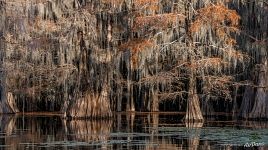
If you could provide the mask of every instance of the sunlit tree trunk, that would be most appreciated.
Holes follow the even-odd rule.
[[[133,97],[133,86],[131,82],[132,82],[132,77],[133,73],[132,71],[132,67],[134,67],[131,62],[130,59],[128,63],[127,61],[127,94],[128,92],[127,97],[126,111],[135,111],[135,105]]]
[[[19,112],[18,108],[12,93],[8,91],[6,81],[7,83],[7,73],[4,62],[6,53],[6,48],[7,42],[6,44],[3,35],[4,37],[4,33],[5,19],[4,13],[5,14],[3,9],[1,6],[0,11],[0,33],[0,113],[14,113]]]
[[[190,69],[192,70],[191,73],[189,84],[188,97],[187,101],[187,105],[186,112],[185,121],[200,121],[204,120],[202,114],[200,106],[199,98],[197,94],[196,83],[196,79],[194,71],[194,69]]]
[[[102,85],[104,86],[100,93],[95,93],[90,91],[86,92],[84,96],[79,97],[76,99],[74,101],[70,106],[70,107],[67,111],[67,116],[74,118],[102,118],[111,117],[112,115],[108,93],[107,85]]]
[[[157,113],[153,114],[152,115],[152,128],[154,133],[157,134],[158,133],[159,119],[159,114]]]
[[[0,113],[14,113],[19,112],[18,108],[12,93],[7,91],[6,86],[7,88],[6,81],[6,77],[5,73],[4,68],[1,67],[2,71],[0,71],[0,97],[1,95],[0,104]]]
[[[134,99],[132,94],[133,94],[132,90],[133,92],[133,87],[131,85],[127,85],[129,86],[128,90],[129,89],[128,91],[129,93],[127,98],[127,102],[126,111],[129,111],[134,112],[135,110],[135,104]]]
[[[151,111],[154,112],[158,112],[159,110],[159,101],[157,93],[154,93],[154,91],[152,88],[152,94],[151,92],[152,96],[151,94],[152,103],[152,107]]]

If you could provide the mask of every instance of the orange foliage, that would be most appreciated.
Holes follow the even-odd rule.
[[[134,25],[133,30],[136,31],[137,31],[146,27],[149,27],[151,29],[156,29],[167,28],[168,26],[176,23],[178,19],[181,20],[185,18],[185,16],[179,14],[169,13],[167,14],[160,14],[148,16],[142,16],[136,17],[134,21]]]
[[[134,3],[137,8],[143,8],[153,11],[158,9],[158,6],[159,0],[134,0]]]
[[[237,43],[235,39],[231,38],[227,38],[229,39],[226,39],[225,44],[228,45],[235,45]]]
[[[134,40],[133,40],[121,45],[119,48],[120,50],[124,50],[129,49],[131,50],[132,57],[131,55],[131,61],[134,66],[136,66],[138,61],[138,56],[139,52],[147,48],[153,47],[154,46],[153,41],[146,39],[147,40],[141,39],[136,39]]]
[[[237,32],[238,30],[238,26],[240,18],[240,17],[235,10],[231,10],[221,4],[216,4],[218,5],[211,5],[202,9],[198,10],[199,14],[196,18],[196,19],[193,23],[190,28],[191,33],[195,33],[201,30],[203,26],[209,26],[213,29],[212,30],[216,31],[217,36],[222,37],[226,35],[227,27],[229,31],[233,32]]]
[[[244,59],[249,59],[249,57],[245,54],[242,53],[242,52],[232,49],[227,49],[229,50],[224,50],[224,52],[228,54],[230,57],[235,58],[241,61]]]
[[[123,44],[118,48],[121,50],[129,49],[133,52],[131,53],[136,53],[146,48],[152,47],[153,46],[153,42],[150,40],[138,39],[134,39],[136,40],[132,40],[124,44]]]
[[[153,10],[157,10],[158,8],[158,4],[159,0],[133,0],[133,2],[132,2],[136,8],[137,9],[142,9]],[[101,0],[102,3],[107,4],[112,4],[117,5],[117,6],[122,4],[125,0]]]
[[[134,4],[138,6],[150,5],[154,5],[158,4],[159,0],[134,0]]]
[[[43,29],[44,30],[48,32],[54,32],[59,30],[60,28],[54,21],[50,20],[43,20],[39,17],[37,17],[34,22],[34,23],[31,27],[36,29],[37,30]]]
[[[123,3],[125,1],[123,0],[101,0],[102,3],[108,4],[112,4],[119,5]]]
[[[207,58],[199,60],[196,61],[188,65],[189,68],[193,68],[208,67],[216,67],[224,63],[224,62],[221,58],[217,57],[213,57],[211,58]]]

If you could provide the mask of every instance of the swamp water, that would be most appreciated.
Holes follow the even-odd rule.
[[[99,120],[70,120],[62,119],[61,116],[52,114],[48,115],[39,114],[37,115],[4,115],[0,116],[0,149],[14,150],[15,149],[71,149],[110,149],[114,150],[127,149],[156,150],[160,149],[165,150],[185,149],[194,150],[205,150],[214,149],[218,150],[245,149],[259,149],[261,150],[268,149],[268,122],[242,121],[228,121],[228,118],[221,119],[225,121],[217,121],[217,118],[212,121],[207,121],[203,123],[190,123],[186,124],[181,121],[182,115],[176,114],[141,114],[133,113],[131,114],[115,114],[113,119]]]

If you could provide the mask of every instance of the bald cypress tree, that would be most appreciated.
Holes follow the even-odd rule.
[[[177,103],[176,110],[186,112],[185,120],[204,120],[199,103],[210,104],[206,101],[219,100],[233,100],[235,113],[239,98],[238,94],[232,91],[239,91],[246,84],[239,81],[249,79],[248,71],[255,67],[257,73],[247,90],[253,90],[251,96],[257,98],[248,104],[248,98],[243,98],[240,114],[245,114],[253,118],[266,117],[266,109],[267,85],[265,81],[267,74],[265,69],[267,56],[265,49],[267,24],[264,18],[266,9],[264,3],[250,3],[250,8],[246,8],[246,1],[225,1],[217,0],[209,1],[136,0],[89,0],[79,1],[75,0],[43,1],[1,1],[0,27],[1,49],[1,80],[1,98],[7,104],[2,104],[3,108],[8,108],[12,110],[2,112],[33,111],[60,111],[66,115],[74,118],[93,117],[110,117],[113,111],[160,111],[159,104],[173,101]],[[256,37],[260,37],[258,41],[250,42]],[[259,16],[254,18],[246,18],[250,15]],[[246,70],[249,63],[251,68]],[[255,48],[261,50],[255,52]]]

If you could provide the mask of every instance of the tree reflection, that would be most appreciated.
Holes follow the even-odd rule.
[[[147,150],[170,149],[185,149],[189,150],[208,149],[221,149],[228,150],[240,148],[243,148],[243,145],[237,146],[228,143],[227,138],[240,140],[243,138],[252,138],[253,141],[265,138],[266,131],[262,129],[268,128],[268,122],[248,121],[244,121],[228,124],[220,125],[220,122],[205,122],[182,122],[170,122],[171,118],[168,116],[155,113],[141,114],[129,113],[131,114],[118,114],[112,119],[99,119],[77,120],[68,120],[64,119],[59,116],[0,116],[0,134],[2,135],[0,138],[0,148],[5,147],[8,149],[79,149],[105,149],[109,150],[126,149],[143,149]],[[226,145],[214,144],[218,142],[222,142]],[[258,149],[266,148],[264,147],[259,147]],[[256,129],[253,133],[252,129]],[[240,139],[240,135],[243,137]]]
[[[185,122],[185,126],[190,130],[194,133],[193,134],[188,140],[188,150],[197,150],[200,144],[200,140],[201,128],[202,128],[204,123],[203,121],[199,122],[195,122],[189,121],[190,122]]]
[[[105,141],[109,138],[112,126],[112,121],[110,120],[74,120],[67,122],[68,134],[71,135],[71,139],[88,142],[97,141]]]

